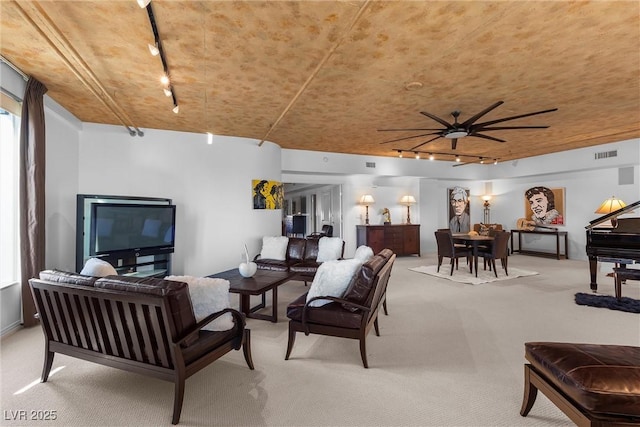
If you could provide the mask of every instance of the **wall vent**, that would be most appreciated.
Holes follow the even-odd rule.
[[[376,166],[375,162],[366,162],[366,167],[369,168],[375,168]]]
[[[596,160],[613,157],[617,157],[617,150],[613,150],[611,151],[601,152],[595,153],[595,160]]]

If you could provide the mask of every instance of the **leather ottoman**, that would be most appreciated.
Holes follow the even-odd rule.
[[[533,405],[539,389],[578,426],[609,426],[640,425],[640,347],[612,345],[584,344],[549,342],[527,342],[525,346],[525,357],[529,363],[525,365],[525,387],[521,415],[526,417]]]

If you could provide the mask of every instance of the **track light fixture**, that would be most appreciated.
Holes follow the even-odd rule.
[[[164,73],[160,80],[164,87],[163,89],[165,96],[172,97],[173,105],[174,105],[173,112],[177,114],[179,111],[178,103],[175,94],[175,89],[171,81],[168,67],[162,44],[159,36],[158,27],[154,17],[153,9],[150,0],[137,0],[138,5],[142,8],[146,8],[154,38],[155,44],[148,44],[149,51],[154,56],[160,56]]]
[[[148,44],[148,48],[152,56],[156,56],[159,54],[159,50],[157,46],[157,42],[156,44]]]
[[[474,163],[486,164],[485,160],[487,160],[486,156],[465,155],[456,153],[436,152],[410,151],[410,153],[413,153],[416,159],[421,159],[421,153],[427,154],[427,158],[431,161],[435,160],[435,155],[443,156],[447,156],[449,158],[453,158],[460,166],[465,164]],[[404,150],[400,149],[393,149],[398,153],[398,157],[402,159]],[[472,160],[461,163],[463,158],[468,158],[472,159]],[[492,160],[494,164],[498,164],[498,157]]]

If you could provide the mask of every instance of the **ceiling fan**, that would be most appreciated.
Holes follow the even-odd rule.
[[[383,144],[433,135],[437,136],[428,140],[406,150],[411,151],[428,143],[440,138],[444,138],[451,139],[451,146],[452,150],[456,149],[458,139],[466,137],[474,137],[486,139],[498,142],[507,142],[504,140],[480,133],[490,131],[520,129],[541,129],[550,127],[548,126],[491,126],[495,124],[520,118],[557,111],[557,108],[550,109],[483,122],[481,123],[475,123],[478,119],[494,109],[504,103],[504,101],[499,101],[461,123],[457,122],[461,111],[454,111],[450,114],[454,117],[454,122],[450,123],[428,112],[422,111],[420,113],[430,118],[443,125],[445,129],[430,128],[388,129],[380,129],[377,131],[435,131],[391,140],[382,142]]]

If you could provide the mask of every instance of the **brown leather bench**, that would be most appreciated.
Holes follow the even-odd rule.
[[[578,426],[623,426],[640,425],[640,347],[614,345],[580,344],[552,342],[527,342],[525,346],[525,357],[530,363],[525,365],[525,382],[523,403],[520,413],[526,417],[532,408],[539,390]]]

